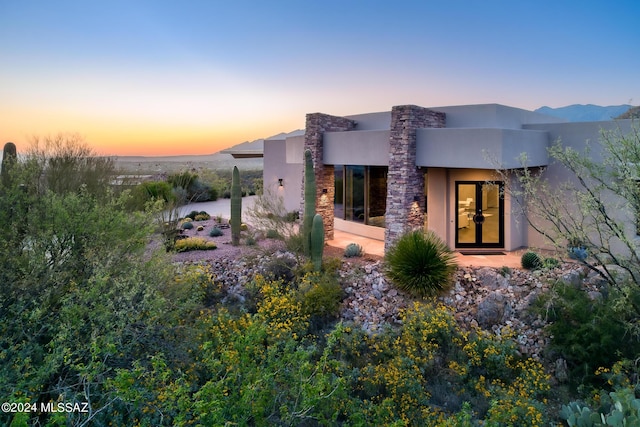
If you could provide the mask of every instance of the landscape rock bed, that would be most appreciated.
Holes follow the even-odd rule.
[[[559,280],[577,286],[591,287],[590,294],[594,299],[598,297],[598,279],[592,274],[587,276],[579,263],[561,263],[557,268],[531,271],[520,269],[482,267],[460,267],[455,274],[453,288],[439,300],[451,308],[458,323],[465,330],[474,330],[478,328],[492,332],[499,336],[511,336],[518,344],[518,350],[522,355],[542,359],[542,351],[549,343],[549,338],[544,331],[546,320],[529,309],[539,295],[548,291],[551,285]],[[388,325],[400,325],[400,312],[411,305],[417,299],[391,285],[384,276],[382,260],[364,259],[344,259],[338,274],[346,296],[340,308],[340,320],[356,323],[371,334]],[[224,290],[226,300],[244,302],[246,295],[245,285],[257,274],[270,275],[274,270],[274,263],[284,266],[283,271],[294,268],[298,258],[283,249],[282,241],[264,239],[255,247],[225,245],[223,251],[197,251],[187,262],[206,263]],[[180,262],[182,254],[176,254],[175,262]]]

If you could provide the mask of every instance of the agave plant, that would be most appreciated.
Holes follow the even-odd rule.
[[[425,232],[419,230],[406,233],[399,238],[385,254],[385,268],[387,276],[396,287],[418,296],[436,296],[448,290],[453,285],[452,277],[457,267],[454,253],[443,240],[431,231]]]

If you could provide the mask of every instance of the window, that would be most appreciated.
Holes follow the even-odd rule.
[[[375,166],[345,165],[334,165],[335,188],[334,211],[334,217],[375,226],[384,227],[384,217],[386,209],[387,177],[387,167]]]

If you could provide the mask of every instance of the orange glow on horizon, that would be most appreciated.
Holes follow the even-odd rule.
[[[263,117],[253,122],[249,119],[245,122],[227,120],[224,124],[212,123],[163,123],[144,121],[113,119],[98,119],[59,112],[55,113],[0,111],[0,115],[7,119],[0,131],[1,143],[14,142],[20,151],[26,150],[33,138],[62,133],[77,133],[100,155],[131,156],[166,156],[189,155],[208,155],[244,142],[270,137],[281,132],[289,132],[301,127],[292,120],[273,119],[270,123],[268,117]],[[30,117],[37,117],[38,121],[32,121]]]

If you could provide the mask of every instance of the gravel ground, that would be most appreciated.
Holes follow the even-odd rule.
[[[275,239],[258,239],[256,245],[246,245],[243,238],[239,246],[233,246],[231,243],[231,232],[230,228],[222,228],[224,235],[216,237],[210,237],[209,234],[212,228],[217,225],[215,219],[203,221],[193,221],[194,228],[190,230],[183,230],[181,235],[187,237],[201,237],[208,241],[216,242],[217,248],[213,250],[202,250],[177,253],[172,256],[174,262],[186,262],[207,261],[222,258],[239,258],[243,256],[259,253],[262,251],[274,251],[283,246],[283,242]],[[198,226],[202,226],[204,230],[198,231]]]

